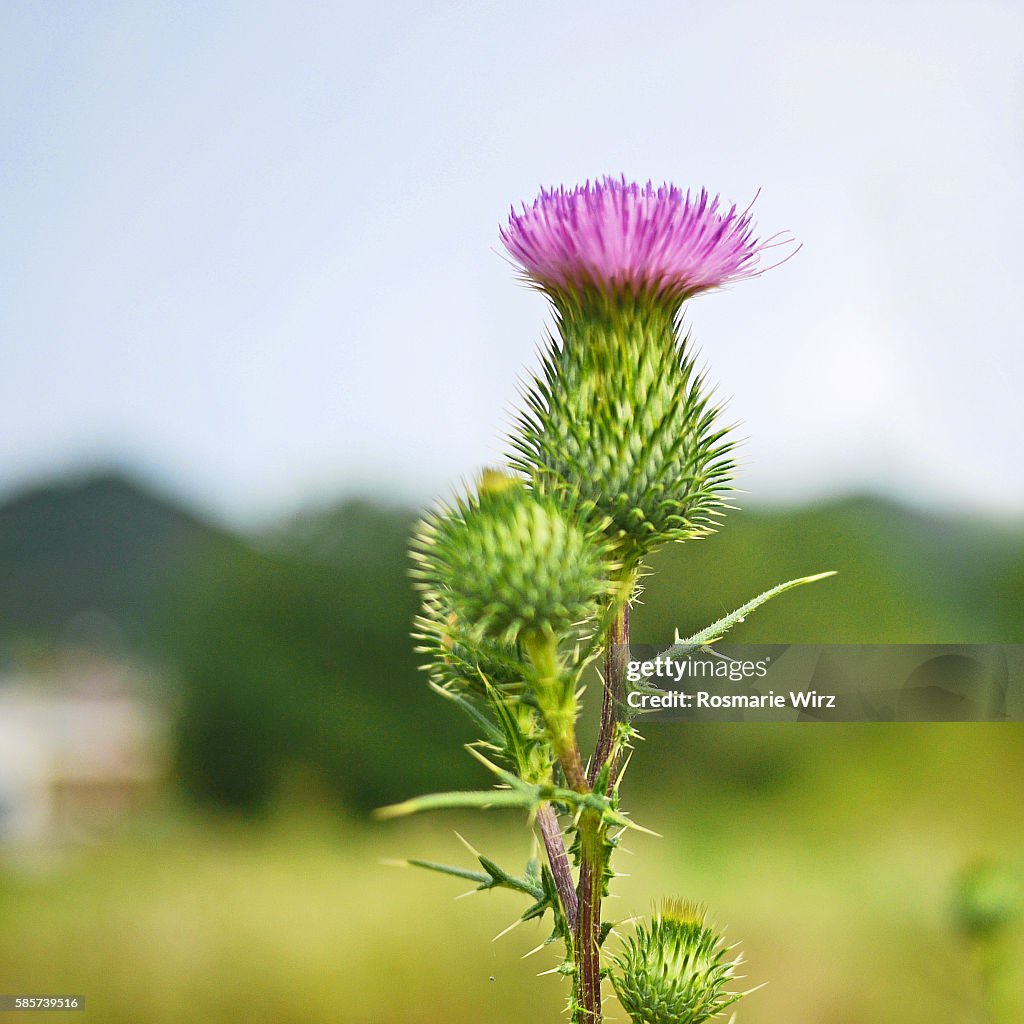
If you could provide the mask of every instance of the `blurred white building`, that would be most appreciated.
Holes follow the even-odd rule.
[[[55,675],[0,677],[0,844],[31,844],[92,839],[147,804],[163,774],[165,715],[155,702],[144,699],[132,671],[122,664],[91,661],[64,667]]]

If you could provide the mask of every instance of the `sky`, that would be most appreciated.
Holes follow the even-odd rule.
[[[871,489],[923,505],[1001,515],[1024,514],[1024,366],[1019,307],[1024,277],[1024,6],[1012,3],[600,3],[95,3],[5,2],[0,10],[0,494],[59,473],[112,463],[143,473],[219,516],[250,524],[346,493],[421,502],[501,459],[520,380],[535,363],[549,320],[543,298],[523,287],[500,250],[497,231],[512,205],[531,199],[541,185],[574,184],[606,173],[707,188],[752,209],[763,235],[788,229],[803,248],[771,273],[689,302],[686,321],[743,441],[739,482],[751,501],[781,502]]]

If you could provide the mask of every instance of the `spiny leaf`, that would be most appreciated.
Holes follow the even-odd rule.
[[[485,891],[498,888],[505,888],[530,896],[534,901],[509,928],[500,933],[499,938],[518,924],[543,917],[544,913],[550,909],[554,918],[554,925],[551,933],[538,949],[558,939],[571,943],[567,924],[561,911],[553,875],[546,865],[538,872],[536,861],[530,861],[523,876],[519,877],[510,874],[484,855],[477,854],[478,859],[484,868],[483,872],[417,859],[407,860],[408,864],[476,883],[476,891]]]
[[[476,882],[480,888],[487,888],[491,880],[489,875],[475,871],[418,859],[410,859],[405,863],[465,880]]]
[[[482,855],[478,859],[491,879],[491,883],[487,888],[502,886],[528,895],[537,900],[542,900],[545,894],[543,887],[539,880],[530,878],[528,872],[526,876],[520,878],[509,874],[488,858]]]
[[[476,871],[419,859],[410,859],[406,863],[429,870],[477,883],[478,892],[502,887],[528,895],[537,902],[547,900],[547,894],[541,879],[531,876],[529,866],[526,875],[519,877],[510,874],[488,858],[478,854],[478,858],[485,872]]]
[[[520,808],[531,809],[539,804],[538,798],[531,792],[519,790],[488,790],[486,791],[459,791],[426,795],[381,808],[374,812],[379,819],[386,820],[432,810],[478,808]]]
[[[613,824],[656,835],[632,821],[615,808],[614,800],[600,793],[590,792],[583,793],[549,784],[544,785],[527,783],[492,763],[474,748],[468,748],[474,756],[493,771],[508,788],[479,791],[458,791],[425,795],[378,809],[374,812],[376,817],[387,820],[433,810],[479,808],[520,808],[534,811],[546,802],[561,803],[580,812],[587,810],[596,812],[605,824]]]
[[[702,647],[710,645],[718,641],[734,626],[744,621],[746,616],[775,597],[793,588],[818,581],[836,575],[835,570],[787,581],[768,590],[742,605],[731,613],[690,637],[681,639],[677,631],[674,645],[661,653],[660,657],[670,659],[683,657]]]
[[[599,792],[591,792],[581,793],[570,789],[549,784],[533,784],[527,783],[496,765],[474,748],[469,748],[470,753],[496,775],[511,791],[525,795],[531,795],[533,802],[532,806],[537,807],[546,802],[560,803],[580,811],[589,810],[597,812],[606,824],[615,824],[651,834],[655,834],[633,822],[616,809],[614,800]],[[509,792],[504,790],[497,792]]]

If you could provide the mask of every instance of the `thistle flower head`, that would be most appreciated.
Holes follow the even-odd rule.
[[[528,277],[556,300],[592,290],[606,297],[623,294],[662,297],[679,302],[696,293],[759,275],[758,256],[772,242],[757,240],[749,213],[725,204],[702,188],[697,194],[670,185],[628,183],[624,178],[606,177],[573,189],[543,189],[531,205],[525,205],[519,214],[513,209],[501,236],[506,249]]]
[[[671,899],[663,903],[648,927],[638,926],[634,935],[626,940],[623,951],[616,957],[612,981],[621,1004],[636,1024],[702,1024],[736,1002],[742,994],[726,992],[726,988],[741,960],[740,956],[731,958],[721,936],[706,923],[706,912],[700,905]]]
[[[423,592],[426,608],[444,609],[467,639],[512,645],[525,635],[540,634],[563,637],[577,625],[597,617],[609,593],[609,547],[597,527],[586,524],[552,497],[527,489],[518,479],[491,472],[485,476],[478,492],[425,519],[415,539],[412,553],[417,565],[414,573]]]

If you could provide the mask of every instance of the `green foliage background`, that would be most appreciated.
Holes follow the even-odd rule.
[[[356,814],[418,792],[480,783],[485,776],[457,747],[473,735],[447,704],[428,693],[407,633],[416,605],[407,578],[406,543],[413,515],[364,503],[349,503],[330,513],[305,518],[228,561],[204,560],[191,578],[167,636],[185,685],[186,712],[180,736],[181,769],[188,789],[202,800],[257,807],[270,804],[275,783],[298,766],[317,776],[335,798]],[[879,500],[858,499],[806,509],[751,510],[733,513],[720,533],[699,542],[668,547],[658,555],[633,622],[636,642],[658,644],[703,626],[778,581],[834,567],[838,576],[769,603],[729,636],[739,642],[1024,642],[1021,606],[1024,543],[1018,530],[913,512]],[[688,742],[667,753],[681,772],[688,770],[696,753]],[[750,738],[743,730],[725,730],[743,751]]]
[[[103,845],[0,858],[0,992],[65,990],[87,993],[87,1018],[117,1024],[188,1022],[512,1022],[559,1019],[564,993],[556,980],[532,978],[552,964],[546,953],[520,960],[547,932],[528,924],[492,946],[488,941],[522,909],[508,893],[451,903],[459,883],[383,863],[407,855],[472,865],[451,829],[514,867],[530,853],[518,814],[475,814],[381,826],[369,823],[368,809],[414,793],[489,781],[458,747],[472,735],[452,709],[428,692],[407,636],[415,606],[404,554],[413,511],[353,501],[245,537],[215,526],[123,480],[107,477],[32,493],[0,508],[0,637],[9,660],[23,664],[76,639],[68,617],[97,608],[119,626],[121,648],[162,667],[177,718],[174,777],[161,810]],[[750,983],[771,982],[741,1007],[740,1024],[984,1021],[978,974],[948,911],[954,876],[977,856],[995,857],[1022,871],[1024,727],[1017,725],[752,726],[649,723],[626,786],[635,816],[666,838],[630,837],[611,912],[646,913],[653,898],[668,894],[704,900],[747,950]],[[832,568],[839,576],[786,595],[751,617],[736,639],[784,642],[1024,642],[1024,527],[1020,524],[966,521],[863,498],[804,508],[754,509],[731,513],[721,534],[662,552],[634,619],[636,641],[656,643],[705,624],[776,581]],[[1024,938],[1019,924],[1001,939],[1003,1020],[1020,1019]]]

